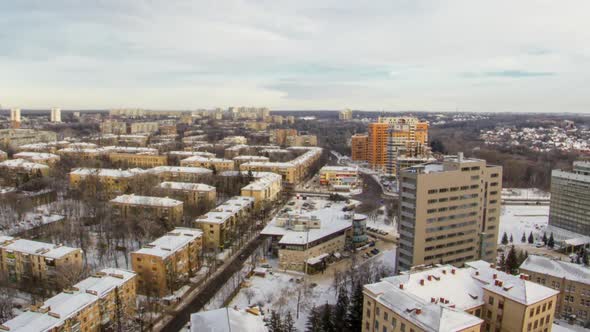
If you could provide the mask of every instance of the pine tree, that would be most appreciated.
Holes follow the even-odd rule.
[[[555,243],[553,233],[551,233],[548,241],[547,244],[550,248],[554,248]]]
[[[542,240],[544,244],[547,244],[548,240],[547,235],[546,237],[546,232],[544,232],[543,235]]]
[[[582,256],[582,260],[583,264],[588,265],[589,265],[589,256],[587,251],[584,251]]]
[[[512,244],[514,240],[513,241],[513,236],[511,233],[510,237],[509,242]]]
[[[499,263],[499,267],[503,270],[506,270],[506,258],[504,252],[502,252],[501,255]]]
[[[283,321],[282,328],[282,332],[296,332],[295,323],[290,311],[288,311],[285,320]]]
[[[363,287],[361,283],[357,283],[354,287],[352,296],[350,302],[349,311],[347,316],[346,323],[349,331],[362,331],[363,301]]]
[[[503,245],[507,245],[509,242],[508,237],[506,232],[504,232],[502,238],[501,242]]]
[[[334,311],[334,324],[337,331],[343,331],[345,327],[345,323],[349,305],[349,301],[348,294],[346,287],[340,286],[339,292],[336,304]]]
[[[521,242],[524,243],[526,242],[526,236],[524,232],[523,233],[523,234],[521,238]]]
[[[278,313],[274,310],[271,311],[271,316],[268,328],[269,328],[269,332],[282,332],[282,324],[281,319]]]
[[[318,310],[315,306],[313,306],[309,313],[308,319],[306,323],[306,327],[305,332],[320,332],[322,331],[321,326],[320,314]]]
[[[332,311],[330,306],[326,301],[326,303],[323,308],[321,320],[322,332],[336,332],[336,331],[333,320],[332,319]]]
[[[534,242],[534,237],[532,233],[532,231],[531,231],[528,238],[528,242],[529,244],[533,244]]]
[[[506,271],[509,273],[513,274],[517,271],[519,266],[518,261],[517,254],[515,249],[513,245],[511,247],[506,258]]]

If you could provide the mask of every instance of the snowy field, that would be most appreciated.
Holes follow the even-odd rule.
[[[536,242],[539,237],[542,237],[544,231],[548,224],[549,206],[523,205],[503,205],[501,210],[499,236],[498,237],[498,242],[499,244],[505,231],[509,238],[512,234],[515,243],[521,243],[522,234],[525,233],[527,238],[532,231]]]
[[[527,199],[531,200],[536,199],[550,199],[550,193],[541,190],[536,188],[503,188],[501,195],[502,199]]]

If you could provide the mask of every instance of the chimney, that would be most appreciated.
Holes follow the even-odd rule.
[[[419,315],[421,314],[422,310],[420,308],[416,308],[415,311],[416,314]]]
[[[449,300],[447,299],[446,298],[444,303],[447,304],[449,303]]]
[[[404,285],[403,284],[399,284],[399,288],[403,290],[404,289]]]
[[[429,274],[427,278],[429,282],[430,281],[432,280],[432,276],[430,275]]]
[[[446,270],[443,269],[442,272],[444,274],[446,274]]]
[[[493,275],[493,279],[497,279],[497,275],[495,272]]]
[[[452,269],[451,272],[453,274],[455,274],[456,270],[454,269]]]
[[[478,276],[479,276],[479,271],[475,271],[475,275]]]
[[[463,152],[459,152],[458,155],[458,160],[459,162],[463,162],[464,156]]]
[[[420,285],[423,286],[424,284],[424,279],[421,279],[420,281]]]
[[[435,303],[436,301],[437,300],[433,297],[431,297],[431,303]]]
[[[498,281],[498,286],[501,287],[503,286],[503,281]]]

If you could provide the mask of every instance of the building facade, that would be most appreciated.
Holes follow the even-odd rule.
[[[550,211],[549,218],[549,224],[573,232],[584,235],[590,234],[590,162],[576,161],[573,165],[573,172],[558,170],[552,170]]]
[[[114,216],[124,218],[148,218],[162,221],[170,225],[177,225],[181,224],[183,215],[183,202],[168,198],[145,196],[141,196],[133,195],[120,195],[110,201]]]
[[[157,192],[167,197],[171,197],[182,201],[187,205],[195,206],[201,204],[215,204],[217,196],[215,187],[199,183],[177,182],[170,182],[166,181],[159,184],[156,188]]]
[[[399,180],[400,206],[398,218],[400,226],[400,235],[397,264],[399,270],[408,270],[413,266],[438,263],[460,265],[467,261],[480,259],[493,262],[496,258],[496,252],[499,222],[502,184],[502,167],[487,165],[485,160],[466,158],[461,153],[457,156],[446,156],[444,161],[413,166],[401,171]]]
[[[368,135],[364,134],[356,134],[351,137],[351,159],[354,161],[368,161]]]

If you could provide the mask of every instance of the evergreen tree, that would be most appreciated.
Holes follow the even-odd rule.
[[[271,316],[270,321],[268,326],[269,330],[269,332],[282,332],[282,324],[281,319],[278,313],[274,310],[271,311]]]
[[[548,241],[547,244],[550,248],[554,248],[555,243],[553,233],[551,233]]]
[[[589,262],[589,256],[587,251],[584,251],[583,255],[582,256],[582,262],[586,265],[590,265]]]
[[[547,244],[548,240],[547,235],[546,237],[546,232],[544,232],[542,239],[543,243],[546,244]]]
[[[529,244],[533,244],[534,242],[534,237],[532,233],[532,231],[531,231],[528,238],[528,242]]]
[[[352,296],[350,300],[349,312],[347,316],[346,323],[349,331],[362,331],[363,302],[363,287],[361,283],[356,283],[358,284],[354,285]]]
[[[526,260],[525,253],[525,251],[522,251],[522,250],[518,252],[518,258],[519,266]]]
[[[288,311],[285,320],[283,321],[282,328],[282,332],[296,332],[295,323],[290,311]]]
[[[502,238],[501,242],[503,245],[507,245],[509,242],[509,240],[506,232],[504,232]]]
[[[512,233],[510,236],[509,242],[512,244],[514,242]]]
[[[506,258],[504,252],[502,252],[501,255],[499,263],[499,267],[503,270],[506,270]]]
[[[332,311],[330,306],[326,301],[326,303],[323,308],[321,320],[322,332],[336,332],[336,331],[333,320],[332,319]]]
[[[511,247],[506,258],[506,272],[513,274],[517,271],[519,266],[518,261],[517,254],[515,249],[513,245]]]
[[[308,319],[306,323],[306,327],[305,332],[320,332],[322,331],[321,326],[320,314],[318,310],[315,306],[313,306],[309,314]]]
[[[349,300],[347,290],[344,286],[340,287],[338,296],[336,304],[334,311],[334,324],[337,331],[343,331],[345,327],[346,318],[348,310],[349,304]]]
[[[523,233],[523,234],[521,238],[521,242],[524,243],[526,242],[526,236],[524,232]]]

